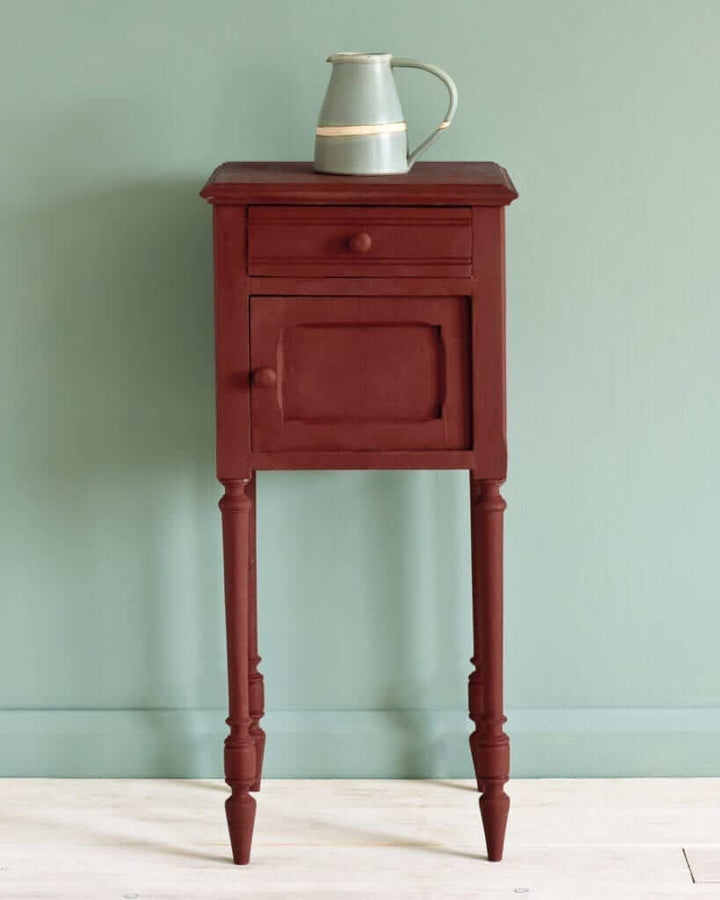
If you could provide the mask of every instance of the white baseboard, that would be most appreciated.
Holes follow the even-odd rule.
[[[222,773],[222,742],[227,732],[224,710],[191,709],[185,710],[131,709],[103,710],[64,709],[0,710],[0,775],[58,777],[220,777]],[[513,777],[720,776],[720,709],[679,709],[509,709],[507,730],[511,738]],[[467,740],[471,725],[462,710],[417,711],[413,710],[270,711],[262,722],[268,734],[264,775],[271,777],[472,777]]]

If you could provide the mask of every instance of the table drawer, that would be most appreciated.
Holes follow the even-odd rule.
[[[252,297],[250,310],[252,379],[251,394],[252,449],[263,451],[304,450],[377,450],[468,449],[471,439],[470,402],[470,324],[467,297],[392,297]]]
[[[332,276],[469,277],[471,273],[471,215],[469,207],[389,207],[251,206],[248,211],[248,273],[257,276]]]

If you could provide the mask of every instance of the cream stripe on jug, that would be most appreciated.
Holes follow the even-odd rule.
[[[402,132],[407,130],[407,126],[405,122],[392,122],[387,123],[360,125],[320,126],[316,127],[316,135],[325,137],[371,135],[389,133]]]

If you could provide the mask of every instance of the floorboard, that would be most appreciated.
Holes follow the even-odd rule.
[[[215,780],[109,780],[5,779],[0,782],[0,896],[5,900],[203,900],[338,898],[412,900],[423,898],[531,898],[537,900],[720,897],[720,779],[523,780],[510,783],[512,807],[504,862],[491,864],[485,859],[475,789],[469,781],[269,780],[259,796],[253,860],[249,867],[235,867],[230,862],[223,808],[226,786]]]

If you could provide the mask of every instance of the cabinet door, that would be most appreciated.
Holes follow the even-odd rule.
[[[465,449],[471,447],[469,299],[462,297],[280,297],[254,296],[250,305],[252,385],[251,390],[252,444],[254,451]]]

